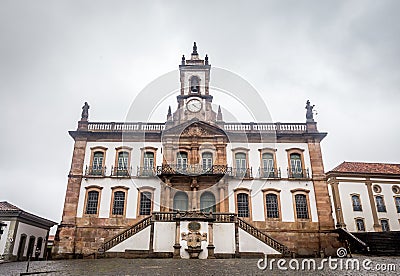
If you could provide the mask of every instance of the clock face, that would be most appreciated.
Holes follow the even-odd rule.
[[[202,108],[202,102],[200,100],[196,99],[191,99],[193,100],[188,101],[186,105],[188,111],[189,110],[191,112],[196,113],[194,112],[199,112]]]

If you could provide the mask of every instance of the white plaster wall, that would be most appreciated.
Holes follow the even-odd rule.
[[[13,255],[17,255],[18,251],[19,243],[21,235],[24,234],[27,236],[23,256],[26,256],[29,243],[29,240],[30,236],[35,236],[34,253],[36,248],[38,239],[41,236],[43,241],[42,245],[42,249],[39,258],[42,258],[45,250],[47,246],[46,242],[46,239],[48,231],[44,229],[34,226],[25,223],[19,222],[16,237],[14,242]]]
[[[162,161],[162,156],[161,152],[162,144],[159,142],[151,142],[153,143],[145,142],[131,142],[126,141],[122,142],[88,142],[87,144],[85,156],[84,161],[84,169],[86,166],[90,167],[91,149],[92,147],[96,147],[101,146],[107,148],[106,154],[105,165],[107,169],[106,175],[110,175],[112,165],[115,166],[116,154],[116,148],[122,146],[127,146],[132,148],[131,155],[130,165],[132,166],[133,174],[136,175],[137,171],[137,167],[140,166],[141,150],[139,149],[144,147],[149,146],[157,148],[156,157],[156,165],[161,165]]]
[[[351,232],[356,232],[357,230],[355,222],[356,217],[364,218],[366,231],[370,232],[374,231],[372,211],[368,195],[367,187],[361,179],[359,183],[347,182],[339,182],[339,190],[341,201],[345,224],[347,229]],[[387,212],[377,212],[379,220],[384,218],[389,220],[389,226],[391,231],[399,231],[400,227],[399,223],[400,215],[397,211],[394,199],[395,194],[392,191],[392,184],[383,184],[375,183],[372,185],[378,184],[382,189],[381,193],[372,192],[374,196],[379,195],[383,196]],[[353,194],[359,194],[362,206],[362,211],[353,211],[351,196]],[[373,206],[376,210],[376,204],[374,200]],[[377,180],[371,179],[375,181]]]
[[[0,255],[3,255],[4,253],[6,243],[9,232],[10,221],[2,221],[3,224],[5,224],[7,225],[2,227],[2,228],[4,232],[3,233],[0,237]]]
[[[293,197],[291,190],[299,188],[309,190],[310,210],[311,218],[312,222],[317,222],[318,220],[317,210],[314,189],[312,181],[299,181],[277,180],[265,180],[253,179],[255,180],[231,181],[228,183],[229,201],[229,212],[235,213],[235,205],[234,190],[240,187],[250,189],[251,191],[252,217],[253,221],[265,221],[264,203],[264,199],[262,190],[268,188],[272,188],[280,190],[281,214],[283,222],[295,222],[295,215]]]
[[[299,148],[304,150],[303,154],[304,160],[304,167],[309,169],[310,177],[312,176],[310,159],[309,155],[309,151],[307,143],[232,143],[227,145],[227,160],[228,166],[234,167],[234,159],[232,149],[239,147],[243,147],[249,149],[248,155],[249,163],[249,167],[252,167],[253,171],[253,176],[258,176],[258,169],[260,166],[260,154],[259,149],[266,148],[272,148],[276,149],[276,162],[277,168],[281,170],[281,175],[283,178],[287,178],[287,168],[289,167],[287,153],[286,149],[295,148]]]
[[[181,238],[181,234],[183,233],[187,233],[189,232],[188,227],[189,222],[187,221],[182,221],[180,225],[180,243],[181,247],[180,254],[181,258],[188,259],[189,259],[189,255],[186,251],[187,247],[187,242]],[[203,250],[199,255],[199,259],[207,259],[208,255],[208,250],[207,250],[209,234],[208,231],[208,223],[206,222],[199,222],[201,226],[200,230],[198,231],[202,234],[207,232],[207,241],[202,241],[201,244],[201,249],[204,249]]]
[[[151,187],[155,189],[154,192],[153,211],[160,211],[160,181],[156,178],[138,178],[130,179],[105,177],[107,178],[92,178],[82,179],[79,198],[77,216],[82,217],[84,213],[84,209],[86,192],[86,187],[93,185],[102,186],[99,213],[99,218],[108,218],[110,214],[112,193],[112,187],[120,186],[124,186],[129,188],[127,195],[126,218],[136,218],[137,212],[138,188],[143,187]]]
[[[174,250],[173,246],[175,243],[175,237],[176,223],[174,222],[155,222],[154,227],[154,252],[173,252]]]
[[[109,250],[106,252],[125,252],[125,250],[149,250],[150,236],[150,230],[151,230],[150,226],[132,236]]]
[[[248,233],[241,229],[239,229],[239,251],[242,252],[261,252],[265,254],[282,254],[264,243],[254,237]]]
[[[232,254],[235,253],[235,227],[234,223],[214,223],[213,226],[213,233],[214,231],[213,242],[215,247],[214,252],[217,253],[228,253]]]
[[[332,186],[330,185],[328,185],[328,192],[331,205],[332,214],[335,226],[337,223],[337,219],[336,215],[335,208],[333,200],[333,195]]]

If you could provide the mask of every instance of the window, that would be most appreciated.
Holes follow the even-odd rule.
[[[216,205],[215,196],[210,192],[205,192],[201,195],[200,200],[200,210],[203,212],[207,213],[212,212],[216,212]]]
[[[154,166],[154,153],[152,152],[145,152],[144,157],[143,163],[144,165],[144,170],[147,171],[151,171],[152,173]]]
[[[152,196],[151,192],[140,192],[140,215],[150,215],[151,213],[151,198]]]
[[[192,76],[190,79],[190,92],[193,93],[200,93],[200,81],[199,77],[195,76]]]
[[[125,192],[121,191],[115,191],[114,194],[113,204],[112,213],[114,215],[124,215],[125,199]]]
[[[392,188],[393,193],[398,194],[400,194],[400,187],[397,185],[393,185]]]
[[[357,231],[365,231],[365,228],[364,219],[360,218],[358,218],[354,221],[356,221],[356,225]]]
[[[379,212],[386,212],[386,207],[384,203],[383,197],[381,196],[376,196],[375,198],[377,210]]]
[[[248,194],[244,193],[238,193],[237,196],[237,205],[238,217],[249,217],[249,198]]]
[[[382,231],[385,232],[390,231],[389,225],[389,221],[386,219],[381,219],[381,223]]]
[[[270,194],[266,194],[266,204],[267,218],[279,218],[279,212],[278,197],[276,194],[268,193]]]
[[[90,174],[93,175],[103,175],[103,169],[104,153],[99,151],[96,151],[95,153],[94,151],[91,172]]]
[[[397,211],[397,213],[400,213],[400,197],[395,197],[395,203]]]
[[[202,167],[204,172],[207,172],[211,170],[212,169],[213,163],[212,153],[208,152],[204,152],[202,155]]]
[[[94,191],[92,190],[87,193],[86,212],[86,214],[97,214],[98,210],[98,205],[99,193],[98,191]]]
[[[39,237],[37,241],[36,249],[35,252],[39,252],[40,253],[36,256],[39,257],[42,251],[42,247],[43,239],[42,237]]]
[[[238,177],[244,177],[246,174],[247,169],[246,162],[246,154],[244,153],[236,153],[235,156],[235,160],[236,170],[235,175]]]
[[[180,171],[186,171],[187,167],[187,165],[188,157],[186,152],[179,152],[177,155],[177,170]]]
[[[376,193],[381,193],[382,192],[382,188],[378,185],[373,185],[373,191]]]
[[[362,211],[362,208],[360,199],[359,195],[352,195],[351,197],[352,199],[353,211]]]
[[[263,153],[262,156],[262,174],[261,176],[266,178],[270,177],[273,178],[274,176],[274,163],[273,154],[271,153]]]
[[[138,168],[138,176],[155,176],[156,157],[157,149],[157,148],[146,146],[147,147],[140,148],[141,152],[141,157],[140,168]]]
[[[290,177],[297,178],[302,178],[303,176],[302,163],[301,159],[301,155],[297,153],[294,153],[290,154],[290,172],[289,170]]]
[[[296,215],[298,219],[307,219],[309,218],[308,209],[307,196],[303,194],[296,194],[295,197]]]
[[[177,192],[174,197],[173,206],[174,210],[185,211],[189,210],[188,209],[188,197],[186,193],[182,192]]]

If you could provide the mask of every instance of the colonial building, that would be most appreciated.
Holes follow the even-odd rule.
[[[180,67],[180,92],[177,96],[177,109],[173,112],[169,109],[166,122],[160,123],[137,122],[103,123],[88,121],[88,103],[84,105],[81,119],[76,130],[69,133],[75,142],[62,219],[55,238],[54,256],[69,257],[76,255],[104,254],[108,256],[199,258],[236,257],[255,253],[313,255],[322,253],[333,254],[338,245],[325,177],[320,143],[327,133],[318,131],[312,112],[312,106],[307,102],[307,120],[302,123],[239,123],[225,122],[220,108],[213,110],[210,87],[211,67],[207,56],[201,60],[195,44],[190,59],[183,57]]]
[[[400,164],[369,163],[359,162],[344,162],[327,173],[328,181],[332,198],[333,209],[336,211],[334,217],[337,226],[345,228],[351,232],[371,232],[394,231],[400,231]]]
[[[50,228],[56,224],[56,223],[27,212],[5,201],[0,202],[0,260],[6,261],[25,260],[29,257],[37,259],[44,259],[46,252],[46,241],[47,241]]]

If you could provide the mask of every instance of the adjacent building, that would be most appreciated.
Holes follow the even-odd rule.
[[[88,103],[84,105],[81,119],[76,130],[69,132],[75,142],[70,173],[69,173],[62,220],[55,238],[53,257],[69,257],[102,254],[146,257],[150,256],[184,258],[196,258],[235,257],[252,253],[309,255],[332,254],[339,245],[332,215],[320,144],[327,134],[319,131],[312,115],[312,106],[307,102],[307,115],[303,122],[291,123],[246,122],[242,123],[225,122],[220,108],[213,109],[211,92],[209,84],[212,75],[208,57],[201,59],[194,44],[190,60],[183,57],[180,66],[180,91],[177,96],[177,107],[173,113],[170,107],[165,122],[93,122],[88,120]]]
[[[29,256],[36,259],[44,259],[46,252],[46,244],[50,228],[56,224],[55,222],[48,220],[27,212],[3,200],[0,204],[0,256],[1,260],[6,261],[26,260]]]

